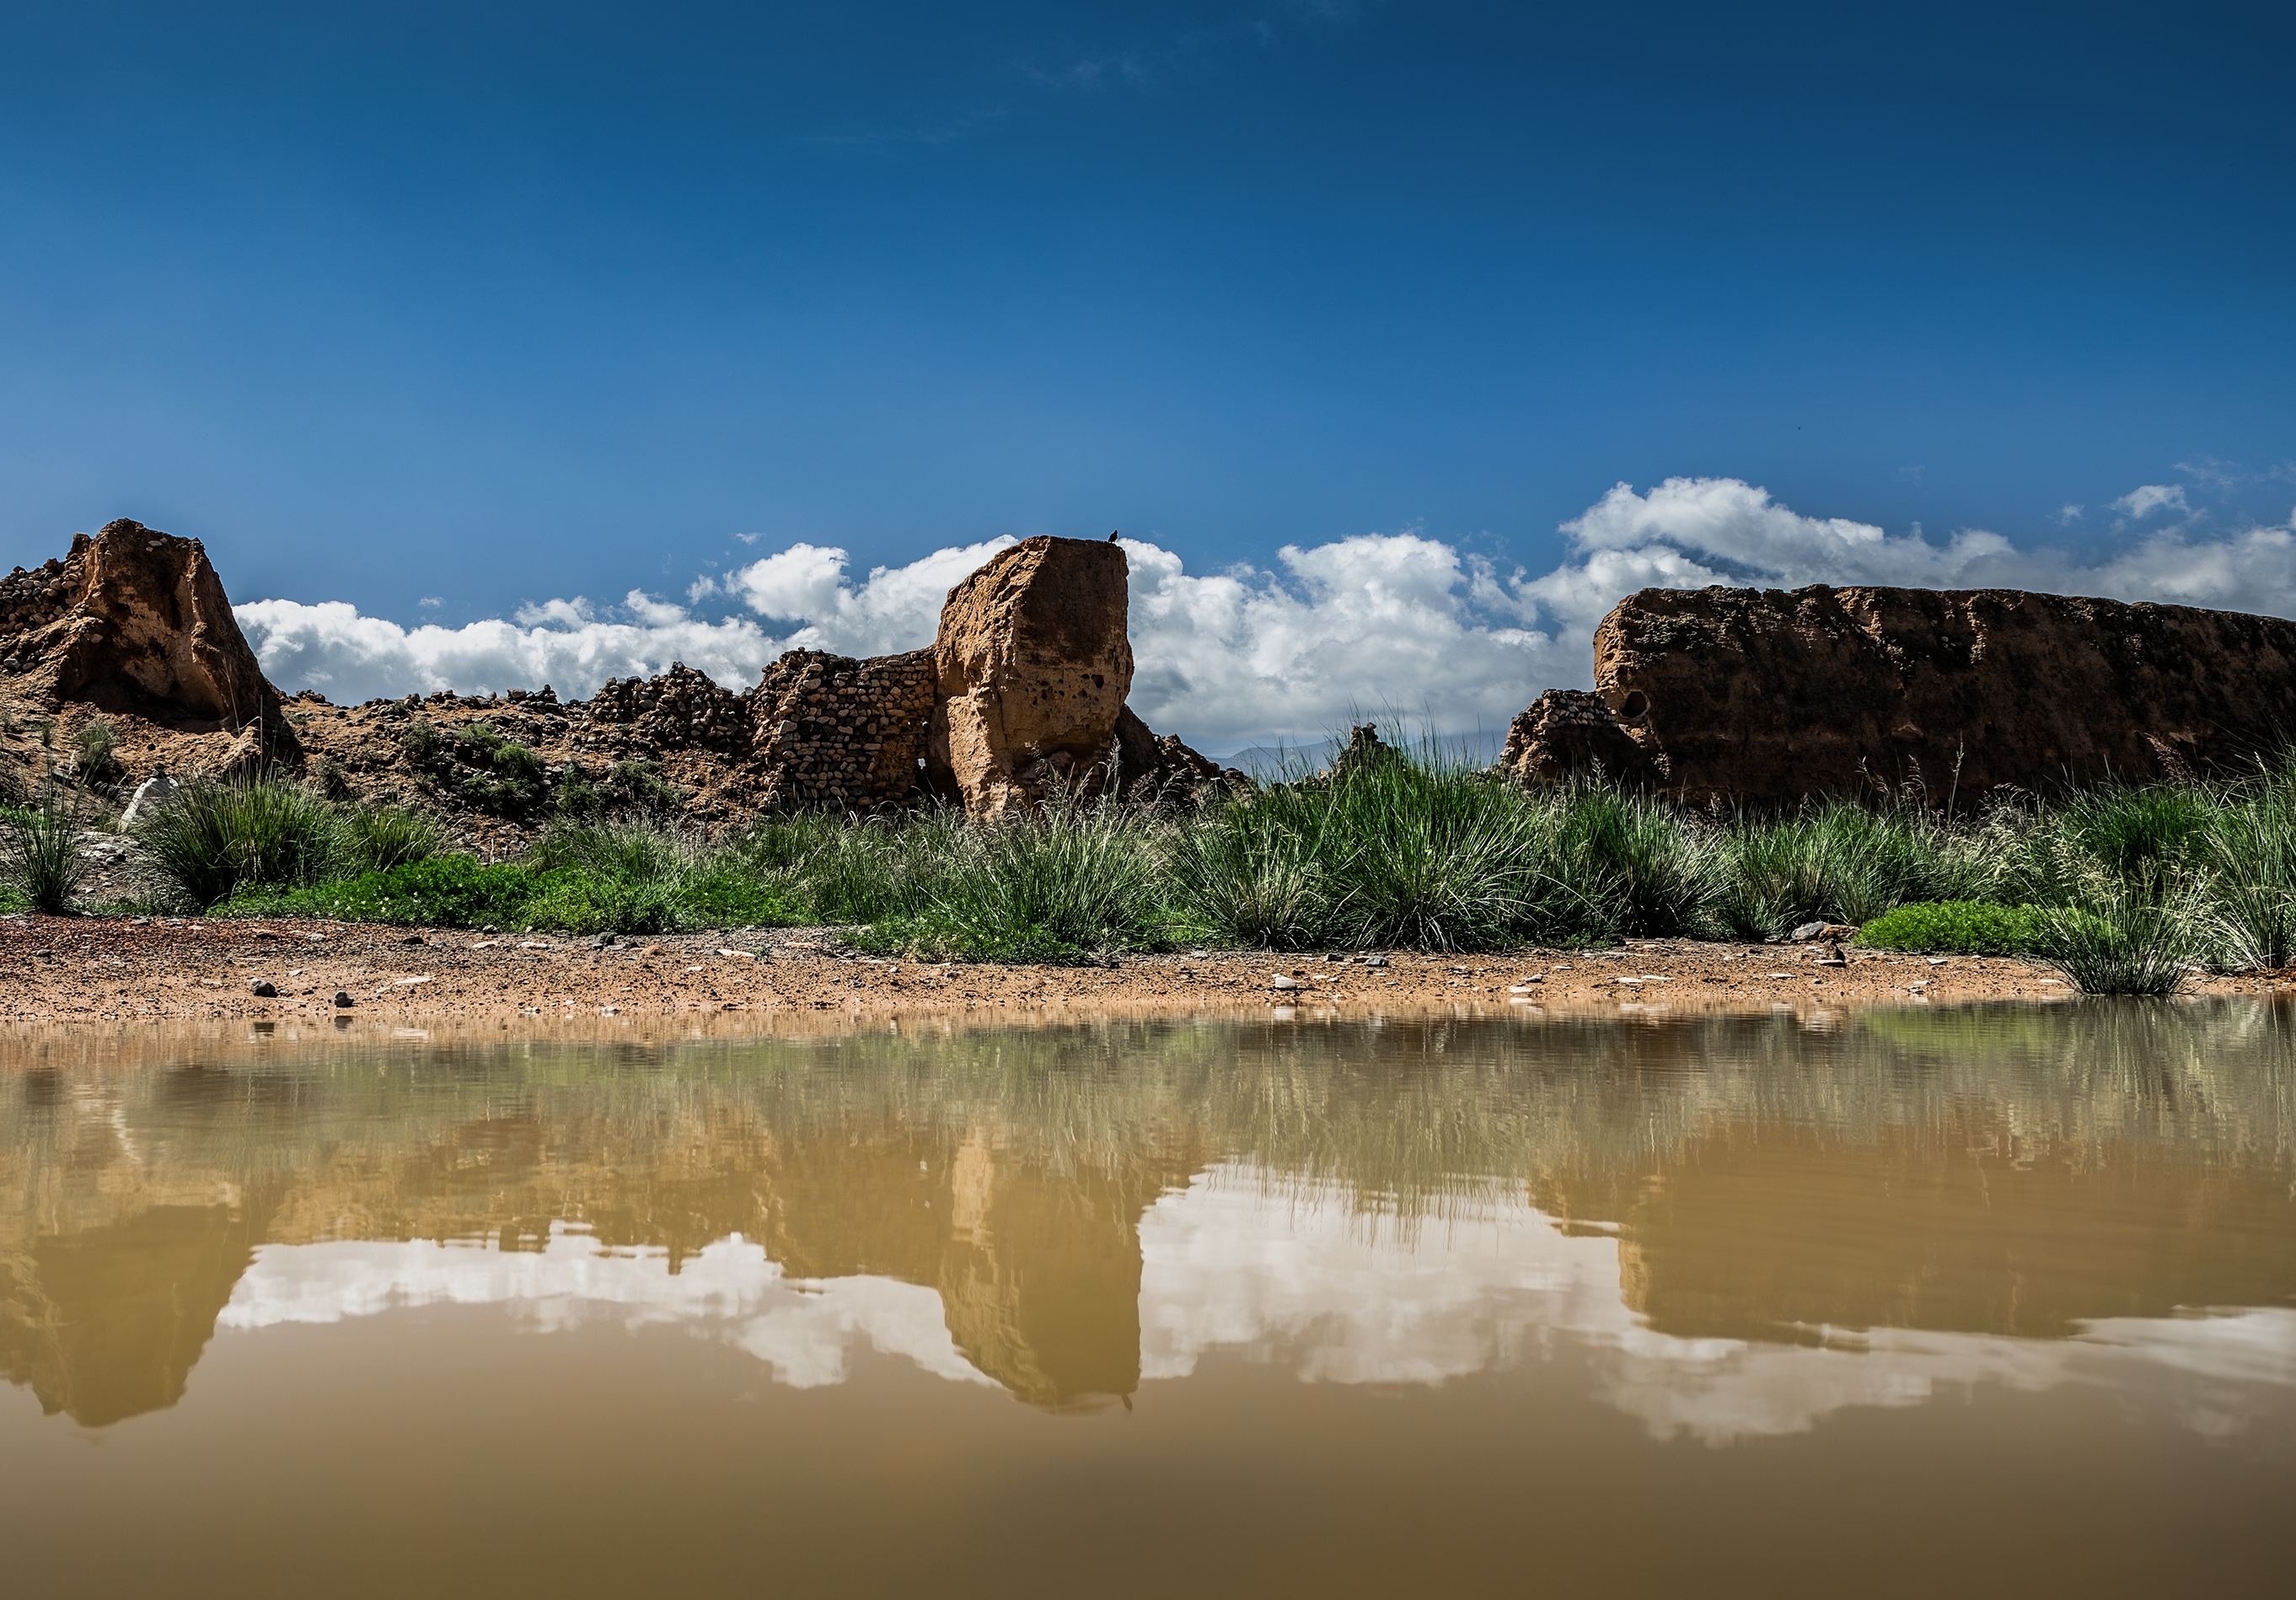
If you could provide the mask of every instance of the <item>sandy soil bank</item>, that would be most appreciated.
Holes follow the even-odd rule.
[[[1111,968],[923,964],[851,956],[824,930],[666,936],[594,948],[594,941],[296,920],[213,922],[0,917],[0,1014],[20,1023],[277,1020],[348,1014],[363,1022],[512,1022],[605,1016],[806,1013],[820,1020],[917,1013],[1226,1013],[1283,1005],[1328,1012],[1679,1009],[1767,1010],[2065,997],[2070,988],[2041,964],[2007,958],[1934,958],[1851,951],[1844,967],[1819,965],[1820,948],[1643,941],[1595,952],[1524,951],[1500,957],[1391,953],[1381,967],[1354,957],[1205,951],[1130,958]],[[2296,988],[2295,972],[2190,980],[2192,994],[2258,995]]]

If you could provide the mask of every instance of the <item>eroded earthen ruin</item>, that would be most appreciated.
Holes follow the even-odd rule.
[[[68,557],[0,580],[0,687],[10,711],[0,729],[20,787],[71,769],[78,733],[100,718],[112,742],[115,774],[132,781],[156,768],[227,774],[281,762],[342,798],[420,799],[459,814],[480,845],[508,847],[555,808],[634,803],[670,807],[713,828],[775,808],[879,809],[942,797],[984,820],[1040,803],[1056,784],[1088,796],[1118,785],[1128,798],[1169,795],[1228,781],[1217,767],[1172,737],[1159,737],[1124,705],[1131,677],[1125,554],[1113,544],[1037,537],[1010,547],[953,591],[931,648],[865,660],[798,650],[776,659],[754,687],[737,693],[681,664],[652,678],[609,680],[590,702],[562,702],[549,687],[479,697],[443,693],[338,708],[311,690],[289,698],[266,681],[200,544],[122,521],[75,540]]]
[[[1791,592],[1721,587],[1636,592],[1611,611],[1595,634],[1595,691],[1545,693],[1513,725],[1502,765],[1522,781],[1549,784],[1593,767],[1692,803],[1784,805],[1813,796],[1911,791],[1933,804],[1967,803],[2004,786],[2045,794],[2083,784],[2236,771],[2296,734],[2296,622],[2238,613],[2005,590],[1949,591],[1812,587]]]

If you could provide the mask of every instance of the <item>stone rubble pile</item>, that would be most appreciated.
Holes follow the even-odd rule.
[[[750,719],[742,697],[694,669],[675,662],[668,671],[652,678],[609,679],[587,705],[593,722],[630,725],[643,739],[661,751],[708,749],[735,759],[749,756],[752,747]]]

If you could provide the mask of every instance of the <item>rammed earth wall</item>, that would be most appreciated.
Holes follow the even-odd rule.
[[[1552,783],[1599,759],[1612,775],[1698,803],[1786,805],[1814,796],[1895,791],[1967,803],[2001,787],[2047,793],[2086,784],[2237,772],[2296,735],[2296,621],[2238,613],[2006,590],[1808,587],[1790,592],[1723,587],[1641,591],[1620,603],[1594,636],[1595,695],[1553,691],[1516,719],[1505,763],[1523,781]]]

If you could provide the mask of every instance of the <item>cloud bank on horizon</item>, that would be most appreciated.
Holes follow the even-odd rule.
[[[1368,533],[1280,551],[1275,571],[1245,565],[1193,575],[1176,554],[1147,541],[1124,540],[1131,569],[1130,629],[1137,664],[1131,704],[1152,726],[1214,749],[1252,739],[1317,739],[1369,714],[1451,732],[1500,728],[1545,688],[1589,684],[1592,629],[1620,598],[1642,587],[1868,584],[1936,587],[2008,587],[2296,615],[2296,522],[2212,533],[2171,486],[2142,485],[2113,505],[2133,544],[2093,565],[2052,551],[2021,551],[1998,534],[1966,529],[1940,543],[1857,521],[1801,515],[1742,480],[1673,478],[1642,494],[1622,482],[1563,528],[1570,554],[1550,572],[1512,571],[1422,533]],[[449,688],[463,693],[551,683],[563,696],[586,697],[608,677],[658,673],[677,660],[730,686],[747,687],[778,654],[798,647],[867,656],[930,644],[947,589],[1014,540],[1004,537],[935,552],[853,581],[844,550],[799,543],[720,577],[696,578],[682,605],[633,589],[617,609],[562,598],[453,629],[362,616],[351,603],[260,600],[234,608],[267,675],[287,691],[315,687],[339,702]],[[706,602],[741,608],[714,620],[696,613]]]

